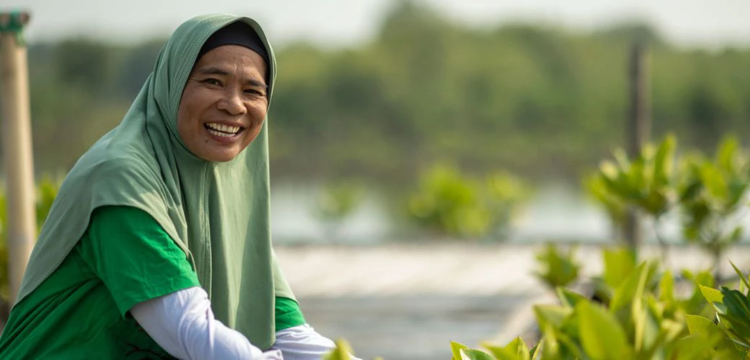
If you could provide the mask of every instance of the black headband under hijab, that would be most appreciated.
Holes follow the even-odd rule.
[[[265,47],[262,41],[255,31],[246,23],[238,21],[230,24],[213,33],[206,41],[200,50],[195,63],[206,53],[218,47],[226,45],[236,45],[245,47],[259,54],[264,60],[268,66],[270,66],[269,57]]]

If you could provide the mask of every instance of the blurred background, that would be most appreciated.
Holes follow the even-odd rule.
[[[170,32],[191,16],[211,12],[229,12],[253,17],[264,26],[275,48],[279,70],[270,113],[273,230],[277,253],[310,323],[327,336],[348,338],[360,356],[393,359],[433,359],[450,357],[449,339],[473,344],[494,337],[506,342],[529,325],[521,310],[548,293],[533,271],[548,257],[538,256],[544,243],[580,244],[584,272],[594,272],[602,266],[594,250],[626,241],[627,209],[640,213],[644,254],[658,243],[670,244],[674,266],[711,267],[730,247],[742,255],[747,238],[740,229],[747,223],[745,185],[750,173],[744,144],[750,125],[750,3],[741,0],[705,1],[400,0],[235,2],[186,0],[177,2],[68,0],[4,0],[2,7],[27,9],[32,17],[27,30],[35,175],[53,199],[55,185],[97,138],[118,124],[152,69],[156,57]],[[633,46],[643,49],[642,93],[652,146],[640,153],[626,152],[632,118]],[[710,225],[693,215],[704,207],[713,217]],[[703,198],[689,192],[697,185],[708,189]]]

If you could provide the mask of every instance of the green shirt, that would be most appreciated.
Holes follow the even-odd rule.
[[[61,265],[41,285],[14,307],[0,340],[0,358],[15,359],[155,359],[172,358],[158,346],[127,312],[135,304],[180,290],[200,285],[196,275],[184,253],[147,212],[128,207],[102,207],[94,212],[89,228]],[[278,297],[276,303],[276,329],[279,330],[306,323],[295,300]]]

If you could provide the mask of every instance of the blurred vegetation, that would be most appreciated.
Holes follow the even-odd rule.
[[[420,178],[418,190],[409,197],[408,214],[415,223],[438,234],[468,238],[499,237],[508,226],[514,214],[518,212],[524,200],[528,198],[530,191],[528,186],[512,175],[505,173],[496,173],[488,176],[485,183],[462,174],[456,167],[438,163],[425,171]]]
[[[336,348],[328,354],[323,356],[322,360],[353,360],[353,353],[350,346],[347,341],[343,340],[344,339],[340,339],[335,342],[336,344]],[[383,360],[381,357],[377,357],[372,360]]]
[[[653,221],[658,221],[672,206],[677,197],[676,192],[676,180],[680,174],[675,174],[674,167],[674,160],[676,148],[676,139],[671,135],[666,137],[657,147],[651,144],[646,145],[638,155],[632,158],[628,157],[623,149],[617,149],[614,153],[614,161],[610,160],[603,161],[598,170],[587,178],[584,182],[588,191],[607,211],[612,221],[617,227],[616,237],[622,238],[627,208],[630,207],[650,216]]]
[[[533,179],[564,177],[575,179],[624,141],[623,129],[627,112],[627,52],[633,40],[648,40],[650,54],[654,134],[674,132],[686,147],[707,151],[721,134],[750,132],[750,48],[715,51],[676,48],[665,42],[652,28],[641,23],[623,24],[587,34],[541,25],[508,24],[491,28],[471,28],[451,21],[421,3],[400,0],[385,17],[373,40],[345,49],[323,49],[302,42],[277,48],[279,76],[270,115],[272,171],[274,177],[297,177],[325,179],[353,175],[398,187],[417,178],[421,166],[437,160],[453,161],[470,173],[485,173],[501,165],[509,171]],[[73,38],[54,43],[29,45],[34,143],[38,171],[66,171],[96,139],[119,122],[153,66],[164,39],[145,40],[143,44],[129,46],[82,38]]]
[[[533,274],[548,287],[553,290],[559,287],[565,287],[574,281],[578,279],[581,266],[575,259],[575,252],[572,248],[565,252],[561,251],[558,247],[550,243],[541,251],[536,254],[536,258],[539,265],[540,269]]]
[[[332,182],[325,185],[319,191],[313,210],[314,216],[324,224],[329,242],[337,242],[339,235],[340,228],[345,220],[353,215],[361,204],[364,194],[363,189],[359,186],[349,182]]]
[[[658,223],[666,213],[676,212],[681,220],[682,236],[679,240],[698,245],[712,256],[717,265],[726,249],[740,240],[743,229],[740,222],[747,212],[747,191],[750,184],[750,153],[742,148],[735,137],[726,137],[718,145],[713,158],[696,151],[681,156],[677,154],[677,139],[669,134],[659,145],[647,145],[636,158],[628,158],[622,150],[615,151],[614,161],[604,161],[597,172],[587,178],[584,183],[589,192],[608,212],[613,222],[619,226],[621,235],[625,209],[629,206],[646,215],[655,225],[655,232],[661,243],[665,243],[659,234]]]
[[[740,148],[737,138],[729,137],[719,144],[713,160],[697,154],[685,158],[683,165],[684,178],[679,192],[681,200],[679,204],[682,214],[683,236],[689,242],[699,245],[712,255],[717,265],[726,249],[740,240],[744,228],[738,223],[747,213],[747,190],[750,183],[750,164],[747,150]]]

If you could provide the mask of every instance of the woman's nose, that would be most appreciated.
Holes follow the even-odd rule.
[[[230,89],[225,89],[223,97],[218,104],[218,108],[232,115],[241,115],[246,114],[247,110],[243,101],[241,91],[234,90]]]

